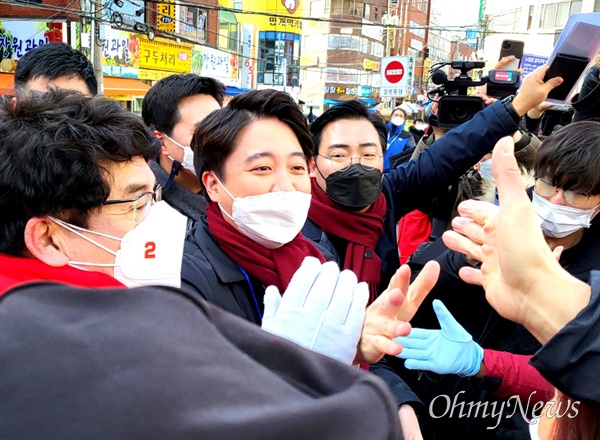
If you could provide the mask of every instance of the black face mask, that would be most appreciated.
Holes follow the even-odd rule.
[[[350,210],[361,210],[375,202],[381,193],[382,189],[382,172],[378,169],[365,170],[360,164],[355,163],[348,168],[342,171],[337,171],[331,174],[325,179],[326,185],[326,195],[334,202]]]

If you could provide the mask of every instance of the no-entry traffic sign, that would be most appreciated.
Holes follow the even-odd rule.
[[[386,80],[391,84],[395,84],[399,83],[402,79],[404,75],[405,71],[405,67],[400,61],[394,60],[387,64],[385,68],[384,75]]]
[[[412,80],[414,65],[414,61],[412,57],[406,56],[397,56],[393,57],[384,57],[381,61],[381,67],[380,96],[385,97],[402,97],[407,95],[412,85]]]

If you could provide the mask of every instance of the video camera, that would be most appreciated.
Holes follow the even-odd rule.
[[[486,64],[482,61],[455,60],[450,62],[441,63],[435,66],[429,78],[435,84],[440,87],[428,93],[441,95],[438,100],[437,123],[440,128],[450,129],[460,125],[474,117],[475,114],[484,108],[484,101],[479,96],[467,96],[468,88],[487,84],[487,95],[500,99],[515,93],[520,85],[520,75],[518,71],[498,70],[491,70],[488,77],[483,77],[478,81],[473,80],[467,73],[474,68],[483,68]],[[454,69],[459,70],[460,74],[453,79],[448,79],[446,74],[441,68],[449,64]]]

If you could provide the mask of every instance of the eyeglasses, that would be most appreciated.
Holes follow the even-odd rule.
[[[150,208],[153,204],[162,200],[162,189],[161,185],[157,183],[152,192],[145,192],[132,199],[122,200],[107,200],[102,203],[103,206],[120,205],[119,207],[113,208],[113,214],[126,216],[133,215],[133,218],[136,224],[140,223],[146,216]],[[123,205],[124,204],[131,204],[129,205]]]
[[[578,208],[585,208],[591,197],[590,195],[583,193],[578,193],[568,190],[563,192],[566,202],[573,207]],[[542,178],[536,178],[534,189],[537,194],[544,197],[551,197],[556,194],[561,189]]]
[[[383,156],[372,153],[366,153],[357,158],[351,157],[350,155],[344,154],[335,154],[331,156],[326,156],[319,154],[319,156],[329,160],[332,167],[337,171],[343,171],[349,168],[353,162],[359,163],[362,168],[366,170],[371,170],[377,168],[379,165]]]

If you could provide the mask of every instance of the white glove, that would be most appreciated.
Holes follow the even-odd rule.
[[[262,329],[296,343],[311,350],[328,356],[348,365],[353,363],[361,335],[369,293],[367,283],[358,283],[355,274],[347,269],[340,273],[336,262],[328,262],[322,265],[315,257],[307,257],[294,275],[282,298],[276,286],[267,287],[264,298],[265,307],[262,325]]]

